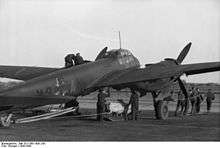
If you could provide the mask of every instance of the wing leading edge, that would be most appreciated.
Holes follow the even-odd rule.
[[[210,62],[208,63],[186,64],[184,65],[176,65],[169,68],[165,67],[161,68],[162,67],[158,68],[157,66],[151,65],[145,68],[141,69],[133,69],[133,70],[117,72],[109,75],[104,78],[97,83],[96,83],[94,87],[105,87],[130,84],[137,82],[143,82],[166,78],[178,77],[184,74],[189,75],[199,74],[204,73],[218,71],[220,71],[220,62]]]
[[[53,72],[57,70],[59,70],[59,68],[55,68],[39,67],[23,66],[0,66],[0,77],[10,78],[15,79],[22,80],[24,81],[29,80],[33,78],[37,77],[41,75],[47,74]]]

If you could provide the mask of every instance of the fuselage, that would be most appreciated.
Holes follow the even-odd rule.
[[[50,96],[54,95],[61,96],[76,96],[85,95],[90,93],[96,90],[87,89],[90,87],[97,81],[105,75],[109,73],[114,72],[120,70],[132,68],[139,68],[140,65],[138,60],[127,50],[120,49],[111,51],[104,57],[96,61],[80,65],[74,66],[70,68],[66,69],[62,69],[46,75],[35,78],[25,82],[24,84],[12,88],[0,94],[0,96]]]
[[[27,101],[27,104],[31,104],[32,101],[36,102],[36,99],[29,99],[34,96],[38,97],[38,96],[46,98],[50,96],[57,96],[58,99],[61,96],[81,96],[86,95],[97,90],[92,86],[102,79],[105,75],[119,71],[127,69],[131,69],[140,68],[140,64],[137,58],[132,55],[128,50],[120,49],[118,50],[114,50],[107,52],[105,56],[100,59],[96,61],[87,63],[80,65],[74,66],[70,68],[64,69],[59,70],[27,81],[23,84],[19,85],[0,93],[0,97],[24,97],[22,101],[18,101],[14,102],[14,99],[4,99],[4,102],[0,101],[0,105],[10,105],[25,104]],[[130,87],[135,87],[137,90],[147,92],[152,91],[166,87],[174,80],[171,79],[158,79],[158,80],[143,82],[139,82],[134,84]],[[176,64],[172,61],[162,61],[162,62],[150,65],[152,68],[156,68],[160,71],[160,68],[169,67]],[[54,100],[48,100],[47,102],[45,98],[45,103],[40,102],[38,103],[44,104],[48,104],[57,102]],[[30,98],[27,97],[30,96]]]

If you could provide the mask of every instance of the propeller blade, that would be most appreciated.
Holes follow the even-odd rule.
[[[185,86],[180,78],[177,79],[179,84],[180,88],[182,91],[185,97],[185,108],[183,113],[186,114],[187,114],[187,113],[189,109],[189,102],[188,93],[185,87]]]
[[[177,63],[181,64],[184,59],[189,51],[192,43],[191,42],[187,44],[181,52],[178,57],[176,61],[177,61]]]
[[[105,48],[101,50],[101,51],[96,58],[95,61],[103,57],[103,56],[106,52],[108,48],[106,46]]]
[[[186,99],[187,97],[188,99],[188,94],[186,89],[185,86],[180,78],[177,79],[179,84],[180,88],[182,91]]]

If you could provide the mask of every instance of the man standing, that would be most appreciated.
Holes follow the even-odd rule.
[[[73,54],[69,54],[64,58],[65,60],[65,68],[68,68],[73,66],[73,62],[75,59],[75,55]]]
[[[196,113],[199,113],[200,111],[200,107],[201,103],[203,100],[203,98],[201,94],[200,93],[199,89],[197,87],[196,92],[196,101],[195,105]]]
[[[182,116],[185,105],[185,100],[184,95],[181,90],[178,92],[178,97],[176,109],[175,114],[176,117],[179,110],[180,106],[181,107],[181,111],[180,112]]]
[[[212,102],[215,98],[214,92],[213,94],[211,90],[212,89],[208,89],[208,91],[206,95],[207,109],[207,113],[209,113],[211,109]]]
[[[138,116],[139,112],[138,114],[139,110],[139,97],[137,93],[134,89],[131,89],[131,95],[129,103],[129,106],[131,103],[131,110],[132,120],[138,120]]]
[[[195,108],[196,98],[196,94],[195,89],[193,86],[192,89],[190,91],[189,96],[191,104],[191,114],[194,114],[195,112]]]
[[[97,109],[97,120],[99,121],[103,121],[103,114],[105,111],[105,106],[106,100],[104,99],[110,95],[106,93],[105,92],[103,88],[101,88],[100,90],[99,88],[98,98],[97,105],[96,103]]]
[[[84,60],[83,59],[81,55],[80,57],[80,53],[77,53],[75,57],[75,61],[74,59],[75,65],[77,65],[84,64]]]

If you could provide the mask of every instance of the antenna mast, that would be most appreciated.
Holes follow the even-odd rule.
[[[121,39],[120,30],[119,32],[119,40],[120,50],[121,48]]]

